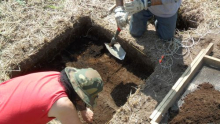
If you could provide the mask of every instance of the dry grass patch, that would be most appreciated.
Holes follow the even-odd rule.
[[[8,78],[4,75],[10,74],[11,71],[20,71],[19,68],[20,68],[18,63],[24,59],[35,53],[42,45],[51,40],[58,35],[64,30],[69,27],[71,27],[71,18],[73,11],[73,5],[71,0],[70,1],[66,0],[66,1],[61,0],[53,1],[52,0],[46,1],[30,1],[26,2],[17,0],[19,1],[1,1],[0,8],[0,67],[0,78],[2,81]]]

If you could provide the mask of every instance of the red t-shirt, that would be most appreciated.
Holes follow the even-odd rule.
[[[35,73],[23,76],[18,77],[7,81],[0,84],[0,124],[45,124],[54,118],[48,118],[48,113],[50,109],[55,101],[62,97],[67,97],[64,87],[60,84],[59,79],[59,72],[55,72],[51,71],[49,72],[45,72]]]

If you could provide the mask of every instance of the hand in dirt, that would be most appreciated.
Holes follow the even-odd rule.
[[[94,115],[93,111],[88,108],[85,110],[81,111],[81,113],[83,120],[90,124],[93,122],[93,115]]]

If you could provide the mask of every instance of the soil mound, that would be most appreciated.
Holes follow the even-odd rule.
[[[209,123],[220,123],[220,92],[214,89],[213,85],[212,85],[209,83],[203,83],[198,86],[198,90],[195,91],[187,95],[184,99],[184,103],[182,107],[180,107],[180,109],[179,113],[168,123],[173,124],[182,123],[186,124],[191,124],[198,123],[196,124]]]

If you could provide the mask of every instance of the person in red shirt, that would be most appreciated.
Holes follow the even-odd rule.
[[[79,69],[71,67],[67,67],[60,72],[53,71],[43,72],[34,73],[14,78],[4,82],[0,83],[0,124],[45,124],[56,117],[63,124],[82,124],[78,116],[77,111],[78,109],[81,113],[82,117],[86,122],[91,123],[93,122],[93,111],[88,107],[95,107],[96,103],[96,98],[98,97],[98,93],[102,91],[103,87],[103,82],[101,77],[99,73],[95,70],[91,68],[85,68]]]

